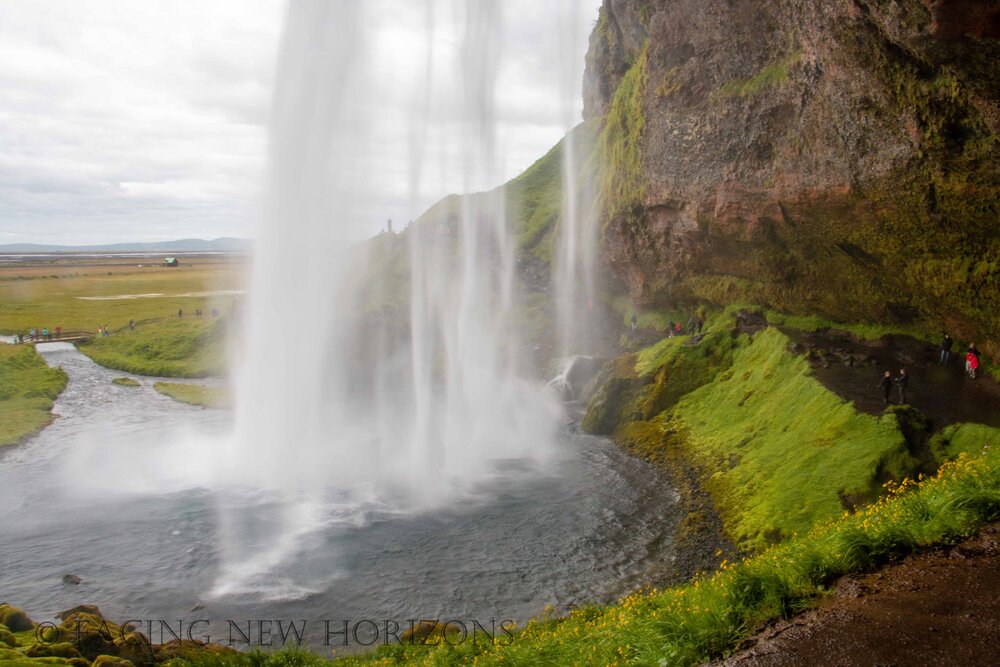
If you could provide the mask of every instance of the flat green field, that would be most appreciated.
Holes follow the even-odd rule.
[[[99,327],[107,326],[112,335],[80,343],[80,350],[104,366],[143,375],[193,377],[224,374],[226,337],[235,303],[243,289],[247,265],[241,256],[183,257],[179,267],[164,267],[154,259],[97,258],[68,255],[52,258],[32,258],[23,263],[0,267],[0,334],[27,333],[31,328],[55,330],[59,326],[64,333],[83,331],[96,333]],[[135,330],[129,328],[130,320],[136,321]]]
[[[182,310],[185,318],[190,317],[200,308],[208,318],[213,307],[225,313],[244,286],[244,261],[235,257],[221,257],[182,259],[181,267],[164,267],[148,259],[137,260],[80,258],[69,255],[51,260],[33,260],[27,264],[0,266],[0,334],[26,333],[32,328],[60,328],[64,331],[94,331],[107,324],[113,333],[126,329],[131,319],[140,325],[177,318],[178,310]]]

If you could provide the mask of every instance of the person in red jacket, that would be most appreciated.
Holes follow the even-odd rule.
[[[966,368],[968,375],[971,379],[975,379],[977,370],[979,366],[979,359],[977,354],[971,349],[967,352],[966,359]]]

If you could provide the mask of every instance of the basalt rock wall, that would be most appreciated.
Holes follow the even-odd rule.
[[[947,328],[959,339],[974,340],[994,358],[1000,356],[1000,150],[1000,1],[950,0],[605,0],[590,42],[584,86],[586,118],[602,118],[604,254],[640,308],[703,302],[757,302],[792,312],[814,313],[844,321],[885,320]]]

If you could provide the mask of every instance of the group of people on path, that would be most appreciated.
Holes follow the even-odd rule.
[[[906,394],[909,378],[908,371],[904,368],[899,370],[899,376],[892,378],[892,371],[885,371],[878,386],[882,391],[885,406],[890,403],[891,390],[894,385],[898,387],[900,405],[906,404]],[[970,343],[967,348],[965,358],[965,374],[971,379],[975,379],[980,365],[980,358],[981,354],[974,342]],[[953,338],[948,334],[944,332],[940,348],[939,364],[946,365],[950,362],[954,343]]]
[[[62,332],[62,328],[58,326],[51,330],[46,327],[30,329],[29,334],[16,334],[14,337],[14,344],[24,343],[26,339],[31,343],[58,340],[61,336]]]
[[[965,372],[970,379],[975,379],[980,365],[980,352],[974,343],[970,343],[967,349],[965,357]],[[954,342],[950,334],[944,333],[940,349],[940,364],[945,365],[949,363]]]
[[[885,371],[879,385],[883,392],[884,405],[889,405],[891,392],[893,385],[898,386],[899,398],[899,404],[902,405],[906,403],[906,392],[909,380],[909,375],[907,369],[903,368],[899,370],[899,376],[893,379],[891,371]]]
[[[697,335],[702,331],[704,324],[703,320],[696,314],[690,317],[687,323],[686,331],[693,335]],[[681,322],[668,321],[665,333],[669,337],[684,335],[685,329]],[[630,320],[632,334],[636,333],[638,321],[637,313],[633,310]]]

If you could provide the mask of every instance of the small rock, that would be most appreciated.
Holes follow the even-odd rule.
[[[82,579],[78,576],[73,574],[67,574],[62,577],[62,583],[69,585],[78,585],[82,583]]]

